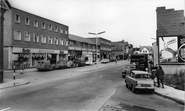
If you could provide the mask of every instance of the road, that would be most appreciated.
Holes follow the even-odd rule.
[[[38,75],[36,76],[45,78],[40,82],[36,80],[31,81],[36,83],[32,84],[9,89],[3,92],[1,98],[1,109],[7,109],[7,111],[99,111],[97,110],[106,111],[122,110],[131,111],[182,111],[184,107],[174,102],[154,94],[149,94],[143,93],[139,94],[135,94],[125,87],[124,79],[121,76],[121,71],[123,67],[124,63],[121,65],[112,64],[111,68],[110,65],[106,68],[100,70],[96,70],[88,72],[78,71],[74,71],[74,69],[60,70],[51,71],[47,72],[37,72],[33,73]],[[71,76],[67,78],[62,78],[62,73],[67,73]],[[78,69],[83,69],[82,67]],[[55,77],[56,79],[51,79]]]

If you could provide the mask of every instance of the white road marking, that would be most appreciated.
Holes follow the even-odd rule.
[[[8,108],[7,108],[0,110],[1,111],[5,111],[11,109],[9,106]]]

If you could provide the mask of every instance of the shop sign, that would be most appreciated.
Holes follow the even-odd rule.
[[[27,49],[23,48],[22,51],[24,53],[30,53],[30,49]]]
[[[39,50],[39,53],[54,53],[56,51],[52,50]]]

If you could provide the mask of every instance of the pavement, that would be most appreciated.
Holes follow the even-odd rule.
[[[156,87],[155,90],[155,94],[156,94],[163,97],[174,101],[180,104],[184,105],[185,101],[185,92],[181,90],[176,89],[172,87],[165,85],[164,88],[160,88]],[[25,85],[31,83],[27,77],[19,75],[18,73],[21,71],[17,70],[19,71],[16,71],[16,75],[19,77],[14,80],[13,78],[14,72],[11,70],[7,71],[4,71],[4,75],[12,75],[12,78],[8,77],[5,76],[4,78],[4,82],[2,83],[0,83],[0,91],[6,89],[13,87],[19,86],[21,85]],[[101,64],[101,63],[97,65],[87,66],[87,68],[84,68],[80,69],[76,68],[74,69],[73,67],[73,71],[78,71],[76,72],[82,71],[82,72],[98,70],[98,69],[102,69],[109,66],[109,68],[112,64],[116,64],[113,62],[111,63],[105,64]],[[37,69],[35,68],[30,68],[32,69],[28,69],[24,70],[24,73],[29,73],[37,71]],[[118,61],[117,65],[122,64],[123,61]],[[70,76],[65,76],[68,77]]]

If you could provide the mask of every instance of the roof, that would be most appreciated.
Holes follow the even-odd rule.
[[[150,74],[148,72],[144,71],[136,70],[131,71],[134,72],[136,74]]]
[[[152,47],[150,46],[140,46],[140,51],[141,51],[145,48],[150,52],[152,52]]]
[[[81,42],[85,43],[92,44],[96,45],[97,44],[89,39],[78,36],[70,34],[69,35],[69,40],[78,41],[76,42]]]

